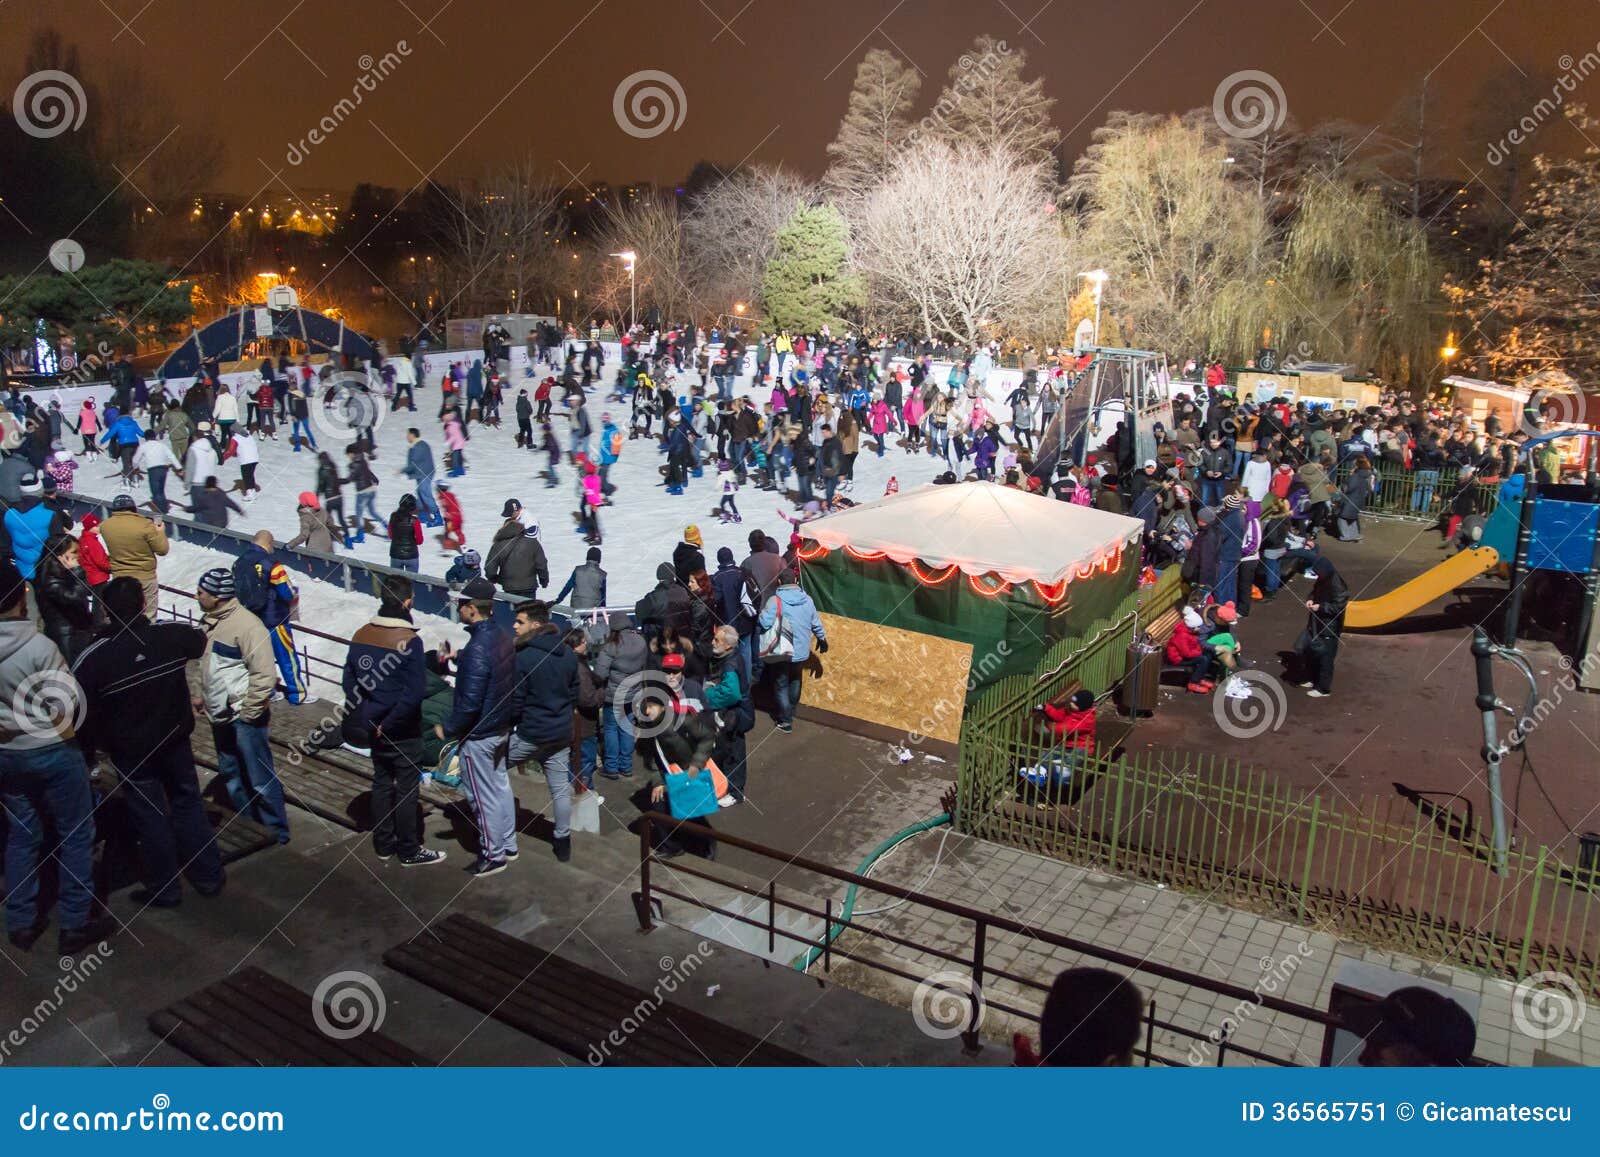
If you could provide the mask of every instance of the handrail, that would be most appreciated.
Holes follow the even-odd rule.
[[[840,948],[829,933],[837,925],[901,945],[953,963],[969,963],[975,1000],[980,998],[986,975],[1044,991],[1050,985],[983,963],[983,948],[989,929],[1016,935],[1134,971],[1177,982],[1243,1003],[1292,1016],[1328,1029],[1341,1027],[1343,1022],[1329,1012],[1056,932],[886,881],[873,878],[652,810],[640,818],[640,890],[634,897],[641,932],[652,931],[652,893],[671,896],[738,922],[769,930],[769,942],[776,944],[775,913],[777,906],[826,921],[821,941],[814,943],[793,931],[781,933],[784,938],[819,949],[826,969],[833,954],[912,980],[920,979],[881,961]],[[765,921],[714,905],[703,899],[651,882],[651,865],[663,863],[655,857],[653,834],[657,832],[711,841],[737,848],[780,865],[877,892],[974,923],[973,952],[964,956],[945,947],[918,943],[835,915],[832,901],[825,902],[824,910],[777,897],[775,874],[763,890],[723,879],[683,863],[673,863],[674,869],[768,901],[770,911]],[[1218,1064],[1225,1049],[1282,1065],[1282,1059],[1229,1043],[1225,1035],[1218,1043]],[[1211,1036],[1159,1022],[1156,1026],[1207,1041]],[[970,1051],[978,1046],[975,1024],[962,1034]],[[1029,1012],[990,1001],[997,1008],[1023,1017]],[[1330,1033],[1322,1060],[1326,1064],[1332,1044]]]

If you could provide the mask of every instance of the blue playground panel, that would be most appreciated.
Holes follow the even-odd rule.
[[[1590,503],[1540,497],[1536,501],[1528,564],[1530,569],[1555,571],[1583,575],[1593,568],[1596,533],[1600,525],[1600,506]],[[1522,475],[1513,475],[1501,485],[1498,507],[1489,518],[1480,542],[1497,550],[1503,563],[1513,561],[1525,480]]]

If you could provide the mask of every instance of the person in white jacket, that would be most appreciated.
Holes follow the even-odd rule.
[[[1265,448],[1258,447],[1253,451],[1242,472],[1242,485],[1252,501],[1259,503],[1264,502],[1269,491],[1273,470]]]
[[[168,513],[169,503],[165,491],[166,479],[169,470],[176,470],[181,477],[183,473],[182,466],[167,443],[157,436],[158,431],[152,427],[136,451],[133,462],[135,469],[143,472],[149,484],[153,508],[163,514]]]
[[[220,384],[213,407],[213,417],[218,425],[221,439],[226,443],[239,416],[238,401],[230,388],[225,384]]]
[[[235,459],[240,469],[239,489],[247,496],[252,492],[259,493],[261,489],[255,477],[260,458],[259,446],[247,427],[239,427],[234,430],[224,457]]]
[[[416,412],[414,392],[418,380],[416,366],[411,359],[402,357],[392,359],[387,363],[394,367],[395,387],[391,405],[393,410],[398,410],[403,400],[411,412]]]
[[[191,505],[197,505],[197,494],[204,489],[207,478],[216,476],[219,466],[218,453],[215,443],[211,440],[212,424],[202,420],[196,427],[196,435],[190,444],[185,459],[183,472],[191,494]]]

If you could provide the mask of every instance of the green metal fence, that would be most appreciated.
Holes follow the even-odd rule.
[[[1463,483],[1457,467],[1451,466],[1435,471],[1412,471],[1387,463],[1374,462],[1374,491],[1363,508],[1366,512],[1417,518],[1432,521],[1448,509],[1461,487],[1479,485],[1469,478]],[[1497,505],[1498,486],[1483,487],[1477,505],[1486,516]],[[1348,459],[1335,470],[1334,482],[1342,485],[1350,476],[1351,465]]]

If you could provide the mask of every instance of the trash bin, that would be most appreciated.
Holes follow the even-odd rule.
[[[1143,637],[1129,645],[1126,655],[1126,672],[1117,690],[1116,702],[1119,712],[1127,716],[1148,717],[1153,715],[1159,696],[1159,686],[1162,667],[1162,648]]]

